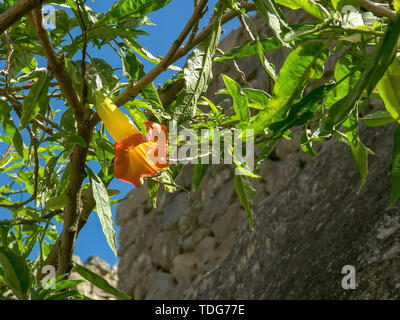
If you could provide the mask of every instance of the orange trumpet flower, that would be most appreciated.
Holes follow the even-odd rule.
[[[113,104],[111,100],[99,93],[96,98],[96,108],[99,115],[110,134],[116,142],[114,146],[115,157],[114,166],[114,176],[123,181],[133,183],[136,187],[140,187],[141,183],[140,179],[154,174],[168,166],[167,156],[168,148],[167,128],[163,125],[158,124],[154,122],[144,122],[148,133],[145,137],[129,118]]]

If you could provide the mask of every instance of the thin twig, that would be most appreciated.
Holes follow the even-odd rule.
[[[8,77],[9,73],[9,69],[11,65],[11,60],[14,49],[12,42],[7,32],[5,31],[3,34],[4,37],[6,41],[8,47],[8,51],[6,57],[6,62],[4,70],[0,71],[0,74],[5,75],[6,79],[6,87],[10,86],[9,85]]]
[[[36,223],[41,222],[41,221],[33,219],[15,219],[11,220],[0,220],[0,225],[30,225]],[[61,209],[56,211],[54,211],[46,215],[39,217],[41,219],[45,220],[50,219],[56,216],[57,215],[62,213]]]
[[[235,60],[232,60],[232,62],[234,66],[235,69],[239,75],[242,81],[247,87],[252,88],[252,86],[250,85],[246,79],[245,73],[242,71],[238,65]],[[222,49],[217,48],[216,50],[223,55],[224,53]]]
[[[10,144],[5,152],[0,159],[0,163],[7,157],[9,153],[12,149],[12,145]]]
[[[82,108],[85,108],[86,100],[87,85],[86,84],[86,55],[88,41],[87,36],[87,28],[84,21],[81,10],[81,1],[76,0],[77,10],[80,19],[83,37],[82,57],[81,62],[81,100]]]
[[[0,94],[2,94],[11,104],[14,110],[20,115],[22,114],[22,105],[18,100],[18,99],[11,94],[10,94],[6,91],[8,90],[0,89]],[[39,120],[35,118],[34,118],[30,121],[38,127],[45,132],[50,135],[54,135],[55,133],[53,129],[46,126]],[[60,130],[59,126],[57,124],[46,117],[42,115],[38,114],[37,117],[43,121],[45,121],[53,127],[58,130]]]
[[[246,35],[248,39],[248,40],[253,41],[255,40],[255,38],[252,33],[247,24],[242,15],[239,15],[238,17],[242,25],[242,26],[246,33]]]

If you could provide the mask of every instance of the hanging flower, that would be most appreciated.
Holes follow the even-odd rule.
[[[146,137],[140,132],[130,118],[121,111],[113,104],[111,100],[99,93],[96,98],[96,109],[105,126],[112,137],[115,141],[114,150],[115,154],[114,169],[114,176],[123,181],[132,183],[137,187],[141,186],[140,179],[154,174],[168,166],[167,156],[168,148],[167,130],[166,126],[158,124],[154,122],[145,122],[147,134]]]

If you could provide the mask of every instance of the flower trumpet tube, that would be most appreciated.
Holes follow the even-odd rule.
[[[145,122],[147,134],[146,137],[141,133],[130,119],[112,103],[111,99],[99,97],[96,103],[96,108],[99,115],[110,134],[116,142],[114,145],[115,158],[114,163],[114,176],[123,181],[132,183],[137,187],[141,186],[141,178],[150,176],[168,166],[167,154],[168,152],[168,145],[167,130],[166,126],[158,124],[154,122]]]
[[[138,129],[128,116],[123,113],[110,99],[104,96],[101,92],[97,92],[96,99],[96,109],[99,116],[103,122],[109,133],[113,139],[117,142],[127,138],[132,135],[140,132]]]

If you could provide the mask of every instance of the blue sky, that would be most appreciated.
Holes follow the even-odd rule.
[[[141,28],[149,33],[151,36],[141,36],[136,40],[143,46],[149,50],[155,56],[164,56],[171,44],[177,37],[192,13],[193,9],[193,1],[187,0],[172,0],[166,7],[149,15],[150,19],[157,26],[145,26]],[[99,220],[96,214],[92,213],[85,227],[81,232],[77,240],[75,251],[75,255],[79,255],[83,262],[89,257],[94,255],[99,257],[107,262],[112,266],[119,260],[109,248],[102,232]],[[97,57],[102,58],[109,62],[112,66],[117,68],[121,67],[121,61],[112,49],[106,49],[98,50],[94,48],[89,48],[88,53],[93,57]],[[98,0],[92,1],[88,0],[87,5],[97,12],[105,12],[117,1],[110,1]],[[132,188],[133,185],[114,179],[109,188],[120,190],[119,198],[123,198]],[[172,71],[166,71],[156,79],[155,84],[157,86],[169,79],[174,72]],[[238,24],[238,20],[234,20],[223,26],[226,35]],[[154,65],[146,61],[142,61],[145,67],[145,71],[149,71]],[[203,19],[200,25],[200,29],[207,24],[209,15],[208,13]],[[4,174],[0,176],[0,184],[6,183],[7,179]],[[174,64],[182,67],[186,59],[181,59]],[[209,0],[209,8],[213,8],[217,0]],[[0,143],[0,154],[6,149],[6,145]],[[5,217],[3,209],[0,209],[0,220]],[[114,204],[112,210],[115,222],[116,207]],[[39,61],[39,65],[45,66],[45,61]],[[120,227],[116,226],[117,233]],[[117,76],[122,75],[116,71]]]

